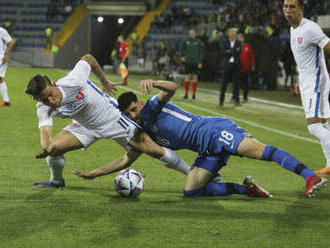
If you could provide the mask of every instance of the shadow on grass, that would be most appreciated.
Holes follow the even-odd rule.
[[[308,198],[304,197],[301,191],[297,191],[296,194],[298,199],[288,206],[283,214],[278,215],[278,216],[275,220],[274,228],[274,232],[279,232],[279,230],[283,230],[288,229],[292,231],[296,232],[300,229],[310,228],[315,230],[319,233],[325,232],[323,234],[328,236],[328,228],[322,228],[322,225],[328,226],[328,221],[330,218],[330,207],[329,209],[330,194],[329,189],[323,189],[323,191],[318,193],[315,198]],[[283,201],[282,199],[277,201]],[[291,195],[292,198],[292,192]]]

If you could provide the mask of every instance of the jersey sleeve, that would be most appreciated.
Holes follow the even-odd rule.
[[[36,106],[37,108],[37,115],[39,122],[39,128],[45,126],[51,126],[53,125],[53,121],[52,117],[50,113],[51,111],[51,107],[47,106],[40,102],[38,102]]]
[[[80,60],[75,66],[71,72],[66,76],[58,81],[57,84],[58,84],[65,87],[75,87],[79,86],[80,87],[84,87],[86,84],[89,77],[89,75],[91,71],[91,67],[88,63],[88,62],[84,60]]]
[[[142,117],[143,121],[153,121],[157,116],[162,111],[163,105],[159,103],[158,96],[157,94],[149,99],[148,100],[142,110]]]
[[[6,43],[10,43],[8,42],[12,41],[12,39],[10,35],[9,34],[6,29],[2,28],[0,28],[0,36]]]
[[[316,45],[320,47],[320,48],[324,48],[325,45],[330,41],[329,37],[326,36],[321,28],[318,24],[314,24],[310,30],[309,30],[311,37],[311,42]]]

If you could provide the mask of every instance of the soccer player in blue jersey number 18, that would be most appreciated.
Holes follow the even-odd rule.
[[[304,193],[306,197],[314,196],[317,191],[326,185],[327,179],[318,176],[297,159],[287,152],[271,145],[265,145],[257,140],[231,120],[227,118],[213,117],[202,117],[188,112],[169,102],[175,92],[177,87],[175,83],[163,81],[145,80],[141,80],[140,90],[144,93],[150,93],[152,88],[157,88],[161,90],[159,94],[152,97],[145,103],[138,100],[136,95],[132,92],[123,93],[118,99],[119,108],[130,118],[142,126],[152,139],[160,145],[174,150],[183,149],[188,149],[197,152],[198,155],[187,177],[184,188],[184,196],[223,196],[231,194],[245,194],[250,196],[265,197],[270,197],[269,193],[256,185],[249,176],[243,181],[243,185],[239,184],[218,182],[213,182],[212,180],[216,174],[222,167],[226,165],[230,155],[236,155],[254,159],[259,159],[267,161],[273,161],[277,163],[282,167],[303,177],[306,181],[306,189]],[[104,170],[111,169],[107,168],[102,168]],[[85,177],[82,173],[80,176]]]

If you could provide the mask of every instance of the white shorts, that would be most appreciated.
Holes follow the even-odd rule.
[[[0,60],[0,77],[3,78],[5,77],[5,75],[8,65],[8,63],[3,64],[3,62],[4,61]]]
[[[311,118],[321,118],[325,119],[330,118],[330,113],[329,98],[328,100],[329,94],[329,90],[327,89],[328,90],[324,90],[321,92],[315,92],[312,90],[307,93],[302,93],[301,96],[302,103],[305,113],[306,119]]]
[[[108,139],[112,139],[115,141],[125,149],[128,150],[130,149],[128,143],[131,139],[141,128],[137,124],[130,120],[126,117],[127,118],[122,118],[117,122],[112,122],[108,125],[101,128],[103,129],[96,130],[92,130],[85,127],[74,121],[63,129],[64,130],[68,131],[76,137],[77,137],[79,141],[83,144],[84,148],[86,148],[96,141],[103,138]]]

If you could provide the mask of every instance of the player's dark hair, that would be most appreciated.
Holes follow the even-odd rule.
[[[51,81],[47,76],[38,74],[32,78],[29,82],[27,87],[24,92],[33,96],[37,96],[46,88],[47,84],[51,84]]]
[[[119,109],[123,112],[125,112],[129,106],[130,106],[132,102],[137,102],[138,100],[137,95],[134,93],[130,91],[128,92],[122,93],[118,98],[117,102],[118,100]]]
[[[298,5],[302,8],[304,8],[304,0],[297,0]]]

